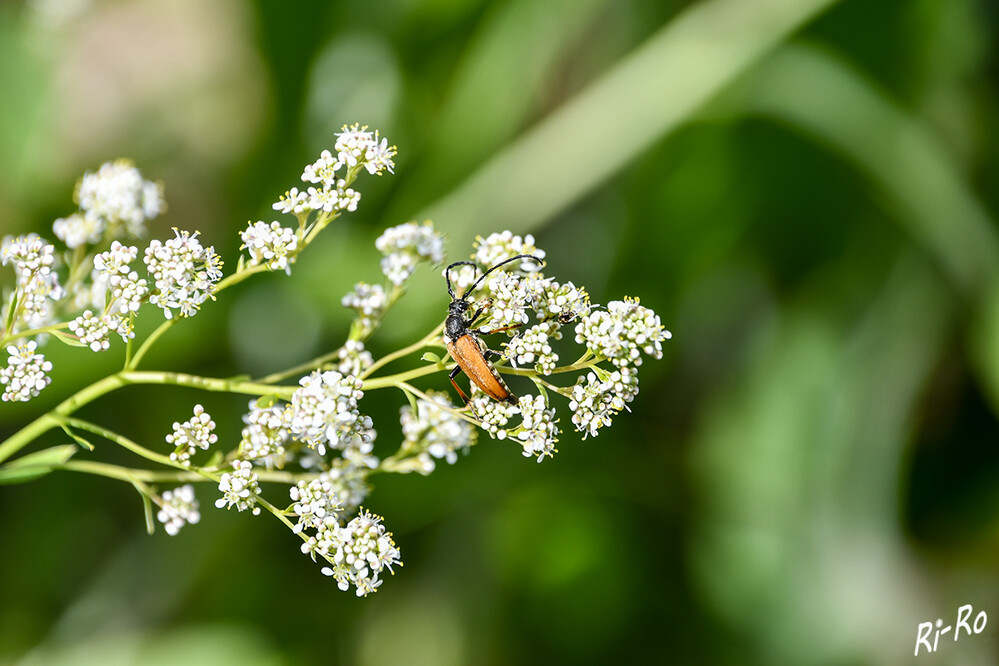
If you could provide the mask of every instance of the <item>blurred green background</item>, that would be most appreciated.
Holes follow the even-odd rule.
[[[814,664],[995,663],[999,657],[999,253],[994,218],[999,208],[999,6],[984,0],[385,0],[379,3],[37,0],[0,6],[0,232],[51,235],[51,220],[70,213],[75,180],[107,159],[131,157],[147,177],[163,181],[170,210],[153,223],[152,236],[165,239],[173,226],[199,230],[232,267],[246,220],[275,219],[270,206],[347,122],[375,127],[399,147],[396,175],[361,179],[361,208],[328,230],[296,265],[292,278],[271,274],[246,282],[167,335],[145,366],[223,376],[271,372],[339,346],[350,322],[339,301],[357,280],[379,280],[373,240],[384,227],[430,216],[449,236],[449,258],[465,258],[475,234],[533,232],[556,277],[586,285],[595,302],[639,295],[673,333],[663,361],[646,361],[634,409],[594,440],[565,432],[555,459],[537,466],[513,445],[482,439],[470,456],[425,477],[379,478],[366,506],[386,517],[406,565],[367,600],[337,591],[275,520],[213,509],[214,489],[199,485],[203,521],[174,537],[146,535],[137,494],[124,484],[65,473],[0,490],[0,663],[468,664],[571,663]],[[156,442],[200,400],[230,445],[238,438],[246,398],[139,387],[111,394],[83,412],[139,441]],[[0,406],[0,428],[6,434],[120,363],[121,350],[90,356],[50,345],[54,383],[31,404]],[[446,296],[438,273],[424,269],[369,345],[376,357],[418,338],[445,314]],[[964,603],[989,614],[980,635],[940,638],[938,653],[913,656],[919,622],[954,619]],[[402,394],[371,395],[380,452],[396,448]],[[443,374],[420,385],[448,389]],[[128,456],[109,450],[104,459],[130,464]]]

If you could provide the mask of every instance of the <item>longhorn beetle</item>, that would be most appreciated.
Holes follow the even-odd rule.
[[[490,273],[504,265],[519,259],[529,258],[544,266],[544,261],[533,255],[521,254],[502,261],[489,268],[469,287],[465,290],[460,298],[455,295],[450,279],[450,272],[454,267],[463,265],[478,266],[472,261],[460,261],[450,264],[445,271],[448,292],[451,298],[444,327],[444,342],[449,353],[456,365],[449,377],[452,384],[467,405],[469,399],[455,381],[457,374],[463,371],[476,386],[493,399],[515,405],[519,400],[509,389],[494,366],[488,360],[490,356],[497,357],[502,355],[488,348],[478,336],[512,329],[519,325],[505,327],[488,332],[471,328],[482,313],[492,303],[487,301],[466,319],[466,313],[469,307],[467,297]]]

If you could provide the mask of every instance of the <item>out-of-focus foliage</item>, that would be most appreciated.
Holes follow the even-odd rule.
[[[359,600],[335,591],[276,523],[214,510],[202,486],[203,522],[175,537],[145,535],[140,502],[123,484],[61,474],[0,491],[0,659],[38,663],[251,663],[910,663],[919,622],[953,619],[963,603],[990,614],[984,634],[940,641],[939,663],[989,664],[999,656],[993,623],[999,622],[999,256],[995,220],[999,205],[998,15],[994,4],[967,0],[643,0],[302,2],[35,0],[0,5],[0,233],[50,232],[52,219],[70,212],[75,178],[106,160],[125,155],[164,185],[170,209],[151,234],[196,228],[230,261],[246,219],[274,219],[269,206],[344,123],[366,122],[399,145],[396,175],[369,184],[359,210],[328,230],[289,278],[273,274],[245,283],[169,334],[148,365],[220,376],[265,373],[340,345],[350,320],[338,301],[356,281],[379,279],[373,239],[384,227],[429,216],[450,235],[450,257],[464,258],[475,235],[504,229],[535,234],[557,276],[586,285],[597,303],[630,293],[660,314],[673,335],[664,361],[644,365],[641,395],[611,429],[585,441],[566,433],[555,460],[536,466],[511,446],[484,440],[469,457],[428,477],[385,478],[369,507],[389,518],[407,566],[375,597]],[[238,437],[245,400],[136,387],[86,408],[137,441],[156,442],[199,400],[212,412],[221,438]],[[412,341],[445,314],[446,296],[439,274],[425,270],[370,343],[376,355]],[[92,366],[58,362],[51,387],[27,406],[0,406],[0,428],[8,432],[119,362],[96,354]],[[371,415],[387,439],[399,405]],[[447,388],[443,374],[424,387]]]

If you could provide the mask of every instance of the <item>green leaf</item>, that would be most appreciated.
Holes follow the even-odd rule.
[[[80,341],[77,337],[70,334],[59,331],[53,331],[52,335],[61,342],[69,346],[76,347],[85,347],[86,345]]]
[[[421,360],[433,363],[438,363],[442,360],[440,356],[432,352],[426,352],[422,355]]]
[[[155,534],[155,524],[153,516],[152,502],[142,486],[133,482],[133,485],[142,499],[147,532],[147,533],[151,535]]]
[[[77,450],[75,446],[67,444],[53,447],[23,456],[0,468],[0,484],[6,484],[21,483],[34,480],[51,472],[55,466],[65,463]]]
[[[63,431],[81,447],[89,451],[94,451],[94,446],[89,441],[73,432],[71,429],[64,425],[61,425]]]

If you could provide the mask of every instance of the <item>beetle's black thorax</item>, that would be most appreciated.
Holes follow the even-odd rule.
[[[454,299],[449,305],[449,313],[446,319],[444,328],[446,336],[452,340],[456,340],[467,332],[467,323],[465,317],[465,313],[468,308],[468,303],[460,299]]]

